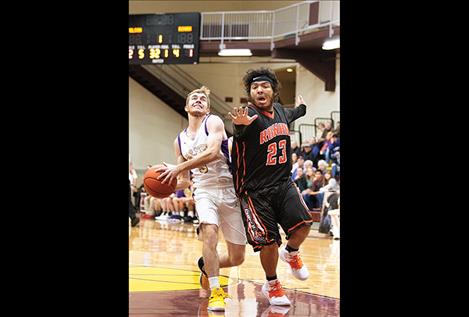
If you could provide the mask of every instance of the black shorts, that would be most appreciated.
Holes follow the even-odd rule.
[[[286,234],[287,241],[293,231],[303,225],[311,225],[313,221],[308,209],[295,183],[289,181],[284,183],[253,192],[247,191],[241,194],[240,198],[242,217],[245,228],[248,241],[253,247],[255,252],[261,250],[262,246],[276,243],[280,246],[282,242],[278,223]]]

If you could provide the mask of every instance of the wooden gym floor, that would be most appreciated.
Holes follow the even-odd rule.
[[[339,288],[340,266],[339,258],[340,242],[318,233],[314,226],[309,236],[300,249],[303,261],[310,271],[310,278],[304,282],[293,278],[286,263],[278,260],[277,275],[292,303],[291,307],[270,306],[267,299],[261,294],[261,287],[265,280],[265,276],[261,266],[258,253],[254,253],[251,247],[247,244],[245,262],[239,267],[220,269],[221,283],[232,298],[227,300],[226,312],[207,312],[208,299],[199,298],[199,270],[196,262],[201,255],[202,243],[196,239],[195,225],[142,219],[139,225],[129,231],[129,316],[241,316],[245,317],[258,316],[339,316],[340,298]],[[219,253],[227,252],[221,233],[218,248]],[[286,241],[283,234],[283,241],[285,246]]]

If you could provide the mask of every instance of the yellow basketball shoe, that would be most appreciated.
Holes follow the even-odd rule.
[[[228,297],[228,296],[221,287],[219,288],[215,288],[211,291],[211,295],[208,302],[208,310],[213,311],[224,311],[225,309],[225,298]]]

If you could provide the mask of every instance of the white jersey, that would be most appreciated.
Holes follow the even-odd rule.
[[[223,139],[217,159],[199,168],[195,168],[191,170],[193,183],[195,188],[202,187],[233,186],[232,177],[229,166],[228,139]],[[178,142],[180,151],[183,157],[187,160],[189,160],[196,156],[207,148],[208,131],[207,128],[207,121],[210,115],[209,113],[204,119],[197,132],[194,139],[189,138],[187,135],[187,129],[178,134]]]

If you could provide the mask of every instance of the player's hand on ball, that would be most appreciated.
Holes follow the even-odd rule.
[[[233,113],[229,112],[228,114],[231,116],[233,124],[238,125],[249,125],[255,120],[259,117],[258,116],[257,114],[251,117],[248,114],[248,108],[246,107],[234,107],[233,112]]]
[[[180,172],[177,167],[178,166],[174,165],[163,162],[163,166],[158,167],[156,170],[157,172],[161,172],[160,176],[158,178],[163,184],[170,183],[172,183],[174,179],[177,179],[177,177]]]
[[[158,165],[154,165],[150,168],[155,170],[155,172],[163,172],[167,170],[167,166],[162,164],[156,164]]]

